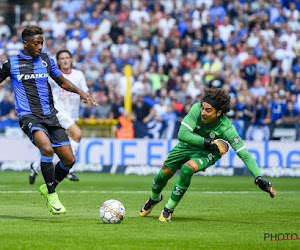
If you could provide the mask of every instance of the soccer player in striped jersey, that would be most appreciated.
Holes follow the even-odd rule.
[[[2,66],[0,70],[0,83],[8,77],[10,77],[15,96],[16,108],[18,114],[20,126],[23,131],[40,151],[41,155],[41,170],[46,184],[40,185],[40,191],[43,196],[47,198],[47,205],[50,211],[54,214],[61,214],[67,211],[60,201],[56,192],[56,187],[67,175],[75,162],[75,157],[72,151],[66,131],[60,124],[56,115],[57,111],[54,106],[52,93],[50,85],[47,80],[49,76],[54,79],[57,84],[64,89],[78,94],[82,100],[89,101],[96,106],[98,105],[89,94],[81,90],[64,77],[61,72],[56,66],[53,59],[46,53],[42,53],[42,49],[44,41],[43,34],[43,30],[37,26],[33,25],[25,28],[22,33],[22,37],[24,49],[19,55],[10,57]],[[60,160],[57,164],[55,168],[52,161],[54,152],[57,154]]]
[[[63,128],[66,129],[71,145],[72,150],[75,157],[77,156],[78,149],[81,138],[82,130],[77,126],[76,122],[79,118],[80,98],[78,94],[71,92],[67,91],[62,88],[54,81],[50,77],[49,82],[51,86],[54,100],[54,105],[58,112],[57,116],[60,123]],[[88,93],[88,89],[85,78],[82,72],[78,70],[72,68],[72,57],[71,53],[67,50],[60,50],[56,55],[57,64],[62,73],[64,77],[70,81],[77,87],[83,91]],[[31,165],[31,169],[29,179],[30,184],[34,184],[40,165],[40,157]],[[72,181],[79,181],[79,178],[75,175],[74,166],[66,177]],[[55,154],[53,162],[58,161],[57,156]]]
[[[225,115],[230,109],[230,97],[225,90],[208,88],[204,90],[204,97],[201,103],[194,104],[189,112],[183,120],[178,135],[179,143],[172,149],[164,163],[162,168],[154,178],[150,197],[143,205],[138,215],[143,217],[148,215],[156,204],[162,200],[161,192],[166,185],[168,181],[178,169],[181,169],[179,178],[174,186],[170,197],[159,218],[160,221],[165,222],[170,221],[174,210],[190,185],[191,179],[194,173],[204,170],[215,163],[227,151],[223,152],[216,144],[216,139],[222,139],[229,143],[233,149],[243,161],[252,175],[255,179],[255,183],[263,190],[269,193],[273,199],[276,195],[276,191],[270,182],[264,180],[261,176],[260,170],[256,162],[247,150],[243,141],[239,136],[235,128],[228,117]]]

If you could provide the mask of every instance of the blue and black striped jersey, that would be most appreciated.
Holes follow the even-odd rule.
[[[51,88],[48,82],[48,77],[57,77],[62,74],[55,64],[54,60],[46,53],[41,53],[38,58],[34,58],[27,56],[22,51],[19,55],[10,57],[2,66],[0,69],[0,79],[3,80],[10,76],[15,96],[16,108],[19,118],[25,115],[33,114],[39,117],[44,117],[58,111],[54,107],[54,106]]]

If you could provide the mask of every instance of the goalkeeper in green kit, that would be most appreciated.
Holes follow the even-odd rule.
[[[158,204],[163,198],[161,193],[168,181],[175,173],[179,169],[181,169],[179,178],[175,184],[170,197],[159,218],[159,221],[166,222],[170,221],[174,210],[190,185],[191,179],[194,173],[204,170],[215,163],[224,154],[229,150],[229,143],[233,149],[243,161],[252,175],[255,179],[255,183],[261,189],[269,193],[272,198],[276,197],[276,192],[271,183],[263,179],[259,168],[255,160],[249,153],[243,141],[239,136],[235,128],[228,117],[225,115],[230,109],[230,96],[222,89],[216,89],[208,88],[204,90],[204,96],[202,102],[194,104],[189,112],[183,120],[178,135],[179,143],[171,150],[160,171],[154,178],[150,197],[143,205],[138,215],[143,217],[148,215],[156,204]]]

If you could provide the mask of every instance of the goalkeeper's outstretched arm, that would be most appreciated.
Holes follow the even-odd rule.
[[[263,179],[259,168],[256,162],[252,156],[250,154],[246,148],[245,148],[239,152],[238,151],[238,155],[243,161],[246,165],[251,174],[254,176],[255,180],[255,184],[262,190],[269,193],[271,198],[274,198],[276,195],[276,191],[271,182],[269,182]]]
[[[276,191],[270,182],[267,181],[262,178],[262,175],[259,167],[257,163],[252,156],[248,151],[243,141],[239,136],[236,131],[236,129],[232,126],[227,132],[228,138],[227,136],[227,141],[229,141],[231,145],[231,146],[235,151],[239,157],[245,164],[247,167],[249,171],[255,179],[255,184],[259,186],[259,188],[266,192],[268,192],[273,199],[276,195]]]

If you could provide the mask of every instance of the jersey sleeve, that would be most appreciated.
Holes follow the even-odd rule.
[[[80,71],[81,74],[80,75],[79,87],[82,91],[86,92],[90,91],[89,90],[87,86],[86,80],[82,72]]]
[[[62,74],[61,72],[56,65],[53,59],[51,58],[50,57],[50,62],[51,66],[50,71],[50,76],[53,77],[57,77],[61,75]]]
[[[181,123],[181,124],[178,135],[178,140],[184,142],[185,142],[191,145],[199,147],[203,147],[204,142],[204,138],[198,135],[193,132],[197,124],[197,121],[201,114],[201,104],[197,103],[192,106],[192,107]]]
[[[229,142],[232,148],[237,154],[239,158],[243,161],[254,178],[255,178],[262,175],[261,174],[259,167],[256,162],[252,156],[248,151],[242,139],[238,134],[234,126],[232,124],[227,131],[224,132],[224,139]]]
[[[11,66],[9,58],[8,60],[6,60],[2,66],[0,68],[0,81],[1,81],[5,80],[9,75],[10,77],[10,70]]]

